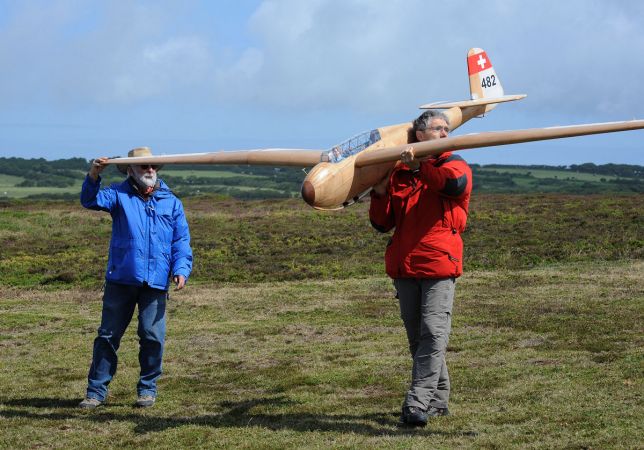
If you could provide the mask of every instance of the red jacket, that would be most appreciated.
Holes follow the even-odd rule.
[[[399,164],[392,173],[387,195],[380,196],[371,191],[370,219],[373,226],[381,232],[386,232],[395,227],[394,233],[387,247],[385,256],[386,272],[391,278],[438,278],[457,277],[462,274],[462,261],[463,245],[460,233],[465,229],[470,196],[472,187],[472,172],[466,162],[458,155],[447,152],[436,158],[422,161],[419,169],[415,174],[405,164]]]

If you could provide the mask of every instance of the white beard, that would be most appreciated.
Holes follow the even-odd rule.
[[[157,179],[157,174],[155,173],[149,174],[145,173],[140,176],[133,174],[133,176],[136,182],[141,186],[149,187],[153,187],[156,185]]]

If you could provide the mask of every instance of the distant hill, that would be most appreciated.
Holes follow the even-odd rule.
[[[474,190],[483,192],[498,193],[529,193],[533,192],[550,193],[583,194],[616,193],[644,193],[644,167],[637,165],[614,164],[596,165],[592,163],[580,164],[582,165],[560,166],[532,165],[527,166],[515,165],[472,165],[474,177]]]
[[[561,166],[533,165],[484,165],[472,164],[475,191],[493,193],[564,193],[568,194],[631,193],[644,193],[644,167],[639,165],[611,164],[600,165],[586,163],[581,165]],[[286,198],[299,196],[300,187],[305,175],[304,170],[292,168],[277,168],[257,166],[230,166],[176,165],[164,168],[160,175],[179,196],[190,196],[212,193],[240,199]],[[89,161],[82,158],[76,158],[48,161],[44,159],[0,158],[0,198],[77,198]],[[121,180],[122,176],[113,166],[104,171],[104,184]]]

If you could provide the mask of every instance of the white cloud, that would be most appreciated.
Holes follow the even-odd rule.
[[[171,39],[159,44],[144,44],[137,48],[123,58],[124,64],[118,66],[118,70],[114,70],[109,77],[95,79],[96,84],[97,98],[105,102],[131,103],[144,99],[165,95],[200,84],[208,78],[208,74],[212,64],[210,52],[206,43],[196,37],[181,37]]]
[[[212,77],[213,57],[208,41],[196,35],[167,33],[172,24],[172,8],[166,10],[151,4],[115,1],[102,8],[90,3],[66,1],[40,3],[36,9],[28,3],[18,9],[4,28],[0,30],[0,61],[5,69],[0,75],[0,97],[15,102],[46,100],[59,103],[68,107],[80,104],[129,104],[144,100],[167,96],[171,98],[179,93],[196,96],[198,89]],[[93,22],[91,27],[86,26],[88,21]]]
[[[286,107],[330,107],[341,103],[349,107],[372,107],[376,102],[374,97],[380,97],[380,102],[386,102],[390,93],[389,86],[392,73],[409,71],[410,55],[395,49],[400,45],[399,37],[407,36],[410,40],[414,37],[404,28],[405,19],[393,13],[399,2],[384,2],[375,5],[364,0],[342,1],[329,1],[317,0],[308,2],[286,1],[264,1],[250,21],[250,29],[263,45],[253,50],[253,76],[237,77],[237,67],[221,70],[218,85],[221,91],[231,95],[235,93],[243,98]],[[248,60],[249,54],[243,54],[241,58]],[[388,32],[399,38],[392,40]],[[237,87],[233,93],[230,89],[231,85]]]
[[[237,49],[235,57],[224,57],[231,50],[200,29],[191,30],[190,25],[177,26],[182,16],[177,11],[198,10],[199,4],[114,1],[106,4],[61,0],[18,3],[0,31],[0,98],[7,103],[43,98],[64,104],[131,104],[142,101],[173,101],[180,98],[209,98],[230,104],[238,101],[288,109],[322,109],[349,108],[359,111],[383,111],[409,108],[425,102],[468,97],[464,58],[468,47],[479,46],[487,49],[508,92],[528,92],[530,107],[536,110],[588,111],[606,114],[639,113],[638,91],[644,50],[644,8],[637,2],[502,0],[479,2],[455,0],[438,5],[419,0],[374,1],[370,0],[264,0],[238,34],[251,33],[253,44]],[[219,14],[218,7],[204,14]]]
[[[488,50],[508,91],[529,92],[532,108],[576,112],[583,110],[600,113],[636,113],[640,106],[635,93],[639,90],[642,63],[638,56],[644,53],[643,7],[629,2],[613,3],[583,0],[560,1],[452,1],[437,5],[418,0],[377,2],[362,0],[315,0],[311,2],[266,0],[250,20],[250,29],[262,44],[252,50],[253,70],[239,77],[239,67],[248,65],[249,53],[241,53],[239,62],[228,68],[220,68],[217,85],[226,96],[295,108],[307,106],[331,107],[339,105],[361,109],[399,108],[432,100],[446,100],[467,97],[467,83],[463,61],[468,47],[481,46]]]

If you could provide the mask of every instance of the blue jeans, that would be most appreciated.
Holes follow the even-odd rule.
[[[140,377],[137,387],[138,396],[147,395],[156,396],[157,389],[156,383],[162,371],[162,359],[166,328],[165,321],[165,312],[167,291],[155,289],[145,286],[133,286],[107,282],[104,294],[101,324],[98,330],[98,335],[94,341],[93,357],[88,376],[87,397],[104,401],[107,395],[107,387],[116,372],[118,359],[117,354],[121,339],[132,318],[135,307],[138,304],[138,322]]]
[[[438,408],[447,408],[450,394],[450,382],[445,357],[451,329],[451,318],[455,286],[455,278],[435,279],[395,279],[394,283],[398,294],[401,316],[406,329],[410,352],[413,360],[412,381],[403,406],[415,406],[425,410],[431,406]]]

